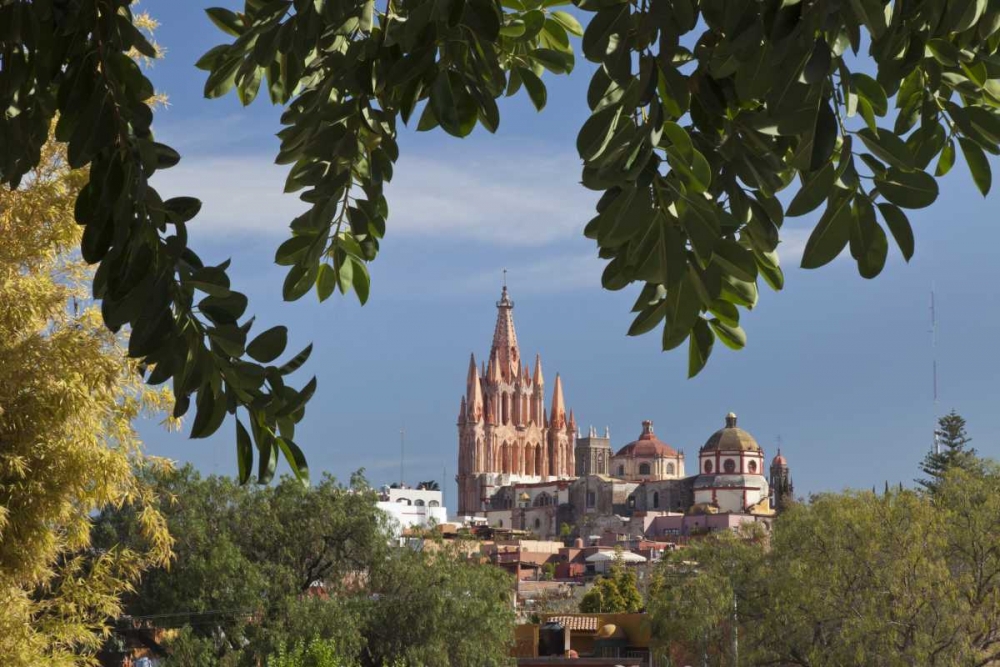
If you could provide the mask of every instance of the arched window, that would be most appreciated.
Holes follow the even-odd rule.
[[[440,503],[436,500],[432,500],[428,502],[428,506],[431,507],[440,507]]]
[[[751,460],[748,465],[748,470],[751,474],[755,474],[757,471],[757,464],[755,461]]]
[[[655,508],[659,508],[659,496],[658,492],[654,492],[653,495],[653,507]]]
[[[675,470],[674,465],[673,463],[668,463],[667,466],[667,474],[669,475],[673,475]]]
[[[534,522],[534,526],[536,529],[540,528],[540,525],[541,523],[539,518],[535,518]]]
[[[709,460],[710,461],[706,461],[704,465],[704,469],[705,473],[709,473],[709,474],[713,472],[713,465],[711,461]]]
[[[548,493],[543,492],[537,496],[534,501],[534,506],[547,506],[552,504],[552,500]]]
[[[503,521],[502,519],[498,521],[498,527],[502,528],[503,526]]]
[[[625,475],[625,470],[624,465],[619,465],[618,470],[618,474],[620,477]]]
[[[421,499],[418,499],[414,501],[414,505],[417,506],[421,507],[425,506],[425,502]]]
[[[650,465],[647,463],[642,463],[639,467],[639,475],[650,475]]]
[[[736,464],[735,460],[731,459],[726,459],[723,464],[725,473],[734,473],[736,468]]]
[[[399,498],[397,502],[403,504],[407,505],[411,505],[411,501],[409,499],[405,498]]]

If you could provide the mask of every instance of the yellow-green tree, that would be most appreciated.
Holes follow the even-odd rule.
[[[160,464],[143,456],[131,422],[145,410],[161,410],[170,399],[169,393],[145,391],[135,367],[127,360],[119,338],[107,332],[84,287],[92,277],[72,249],[79,246],[81,231],[74,219],[74,202],[87,174],[68,168],[62,147],[49,143],[43,148],[40,162],[19,189],[0,188],[0,488],[0,663],[6,667],[86,664],[102,642],[108,619],[119,613],[121,596],[146,568],[168,562],[171,539],[148,491],[135,476],[136,466]],[[91,515],[99,509],[128,502],[145,507],[138,515],[147,540],[141,548],[91,549],[90,536]]]

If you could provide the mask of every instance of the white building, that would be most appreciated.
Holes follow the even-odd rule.
[[[380,499],[376,506],[388,515],[394,524],[394,531],[397,535],[411,527],[426,527],[447,522],[447,511],[443,504],[443,492],[439,490],[416,489],[406,488],[384,488],[380,494]]]

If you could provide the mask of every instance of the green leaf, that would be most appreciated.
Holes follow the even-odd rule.
[[[599,156],[607,146],[610,141],[618,119],[623,110],[621,106],[615,105],[600,110],[591,115],[581,128],[577,140],[577,147],[580,157],[588,162]]]
[[[441,68],[434,80],[430,94],[430,106],[437,121],[447,133],[457,136],[461,136],[460,120],[447,68]]]
[[[235,82],[235,78],[242,63],[242,59],[239,56],[225,61],[220,64],[211,72],[206,80],[203,93],[205,97],[210,99],[221,97],[227,93],[233,86]]]
[[[905,260],[909,262],[914,253],[915,245],[913,232],[910,224],[904,212],[897,206],[887,203],[879,203],[878,208],[890,230]]]
[[[369,297],[370,291],[370,276],[367,267],[363,261],[353,259],[350,261],[354,264],[352,284],[355,292],[361,305],[365,305]]]
[[[211,21],[221,30],[231,35],[239,37],[245,31],[245,26],[237,14],[227,9],[219,7],[213,7],[205,10]]]
[[[279,437],[276,441],[293,472],[297,479],[304,484],[309,484],[309,473],[307,461],[302,451],[294,442],[287,438]]]
[[[249,481],[253,460],[253,450],[250,435],[239,419],[236,419],[237,446],[238,480],[240,485],[244,485]]]
[[[720,266],[724,272],[738,279],[749,282],[756,280],[757,276],[757,269],[752,252],[735,241],[722,239],[715,245],[712,261]]]
[[[978,144],[969,139],[964,137],[959,137],[959,143],[962,151],[975,183],[981,194],[985,197],[990,190],[992,182],[991,168],[985,154]]]
[[[313,346],[310,344],[294,357],[278,369],[281,375],[289,375],[301,367],[308,359],[311,354]]]
[[[176,197],[169,199],[164,202],[164,207],[169,221],[174,224],[187,222],[195,217],[200,211],[202,204],[196,197]]]
[[[876,175],[874,180],[879,192],[889,201],[901,207],[914,209],[927,207],[935,201],[938,195],[938,184],[933,177],[922,171],[909,172],[892,167],[882,176]]]
[[[954,140],[949,140],[942,152],[935,171],[935,176],[940,177],[946,175],[951,169],[954,163],[956,154]]]
[[[806,244],[800,266],[807,269],[817,268],[828,263],[837,257],[847,244],[850,238],[851,220],[850,194],[843,193],[830,200],[824,213],[816,227],[811,234]]]
[[[252,340],[246,349],[247,354],[260,363],[269,363],[281,355],[284,351],[287,345],[287,327],[279,325],[267,330],[263,332]]]
[[[660,302],[642,309],[634,320],[628,331],[627,335],[632,336],[637,336],[646,333],[656,327],[666,314],[667,310],[667,300],[662,300]]]
[[[699,317],[692,330],[689,342],[688,377],[693,378],[704,368],[713,349],[715,337],[711,329],[704,318]]]
[[[855,207],[853,211],[850,239],[851,254],[856,259],[860,275],[867,279],[875,278],[884,268],[887,255],[888,246],[885,233],[876,221],[873,204],[862,194],[857,194],[855,198]]]
[[[701,300],[694,282],[697,278],[693,274],[693,269],[689,268],[682,280],[675,286],[668,291],[666,299],[667,303],[666,321],[662,341],[662,346],[664,351],[676,348],[686,339],[699,316],[701,305]]]
[[[217,397],[210,386],[206,384],[199,389],[196,405],[196,415],[192,427],[190,435],[192,439],[204,438],[210,436],[218,429],[225,417],[227,403],[225,393]]]
[[[788,207],[786,215],[790,217],[800,216],[810,212],[819,206],[829,195],[836,179],[836,171],[831,161],[810,179],[805,182]]]
[[[711,302],[709,308],[710,312],[717,316],[720,320],[732,326],[737,326],[739,323],[739,312],[737,307],[733,304],[727,301],[720,299],[716,299]]]
[[[879,158],[893,166],[908,170],[914,168],[914,156],[905,142],[888,129],[880,128],[875,132],[866,127],[857,132],[865,145]]]
[[[545,84],[542,81],[532,70],[522,67],[517,67],[516,69],[529,96],[536,110],[540,111],[545,107],[547,100],[547,93]]]
[[[886,93],[880,84],[873,78],[865,74],[856,72],[851,74],[851,82],[861,98],[869,104],[872,111],[879,117],[887,115],[888,110],[888,99]]]
[[[324,263],[319,268],[317,280],[316,284],[318,297],[320,302],[327,300],[333,293],[337,285],[336,273],[331,265]]]
[[[829,46],[825,40],[821,36],[815,43],[813,51],[804,68],[802,75],[802,79],[805,83],[812,84],[822,81],[826,78],[829,72],[832,58]]]
[[[731,326],[713,317],[709,322],[716,336],[728,347],[735,350],[739,350],[746,346],[746,334],[740,326]]]
[[[555,74],[566,74],[572,71],[574,64],[574,58],[572,53],[568,53],[546,48],[538,48],[529,52],[528,56],[546,69]]]
[[[559,10],[552,12],[551,17],[558,23],[568,32],[576,36],[582,36],[584,33],[584,29],[576,18],[572,15],[565,11]]]
[[[691,96],[686,77],[671,66],[664,65],[657,60],[659,69],[658,86],[658,92],[665,112],[670,119],[680,119],[690,108]]]

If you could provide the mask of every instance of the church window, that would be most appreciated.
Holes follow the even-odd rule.
[[[628,505],[629,509],[634,509],[636,500],[635,501],[635,496],[630,496],[628,499]]]
[[[432,500],[428,502],[428,506],[431,507],[439,507],[440,503],[436,500]]]
[[[736,464],[733,459],[726,459],[724,463],[724,471],[727,473],[731,473],[735,472]]]
[[[534,522],[534,526],[536,529],[540,528],[540,519],[536,518],[535,518]]]
[[[421,507],[425,506],[425,502],[421,499],[418,499],[414,501],[414,506],[418,506]]]
[[[757,471],[757,466],[756,462],[751,460],[748,465],[748,470],[751,474],[755,474]]]
[[[588,491],[586,495],[586,504],[588,508],[593,508],[596,504],[596,493],[592,491]]]
[[[653,507],[655,508],[659,508],[659,496],[658,492],[654,492],[653,495]]]
[[[401,504],[410,505],[411,503],[410,499],[404,498],[399,498],[397,502]]]
[[[625,472],[625,470],[624,465],[619,465],[618,470],[618,475],[620,476],[624,476]]]
[[[666,467],[666,473],[669,475],[674,475],[675,473],[675,467],[673,463],[668,463]]]
[[[712,473],[713,469],[713,465],[711,461],[706,461],[704,465],[704,469],[705,473]]]
[[[498,521],[498,527],[502,528],[503,526],[503,521],[502,519]]]
[[[650,475],[650,466],[647,462],[639,465],[639,475]]]

